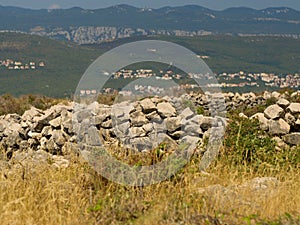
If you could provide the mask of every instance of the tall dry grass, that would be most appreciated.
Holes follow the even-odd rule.
[[[285,224],[299,224],[300,206],[300,174],[298,169],[294,168],[273,173],[269,170],[256,172],[247,168],[237,168],[227,163],[222,156],[210,168],[208,173],[198,172],[199,159],[195,158],[178,174],[166,181],[154,185],[137,188],[119,185],[106,180],[95,174],[85,163],[72,162],[70,167],[66,169],[60,169],[54,168],[50,165],[16,165],[1,172],[0,185],[0,220],[2,225],[21,224],[138,224],[258,224],[263,221],[267,224]],[[255,177],[264,177],[277,177],[281,182],[272,195],[264,197],[266,193],[254,195],[252,191],[240,190],[235,187]],[[205,193],[202,188],[219,186],[231,187],[231,193],[227,194],[220,189]]]

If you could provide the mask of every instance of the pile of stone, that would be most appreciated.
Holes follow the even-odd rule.
[[[261,129],[269,132],[271,135],[282,138],[282,140],[288,144],[295,145],[300,145],[300,103],[291,103],[287,100],[281,97],[277,102],[277,103],[266,108],[263,113],[257,113],[250,118],[257,118],[261,125]]]
[[[202,142],[202,138],[210,136],[210,129],[221,124],[214,123],[214,118],[201,115],[198,115],[188,107],[183,107],[181,98],[167,98],[147,98],[140,101],[132,102],[123,102],[110,106],[99,104],[95,102],[89,105],[72,103],[68,105],[57,105],[45,111],[39,110],[33,107],[21,116],[15,114],[5,115],[0,117],[0,147],[10,157],[14,152],[30,149],[35,151],[40,150],[48,152],[54,155],[62,155],[70,143],[81,143],[95,146],[115,142],[119,142],[128,147],[141,151],[153,149],[161,143],[168,143],[172,148],[183,142],[198,144]]]
[[[104,143],[119,142],[126,147],[140,151],[147,151],[155,148],[162,143],[166,143],[171,147],[175,147],[182,143],[188,143],[194,145],[202,142],[203,137],[208,137],[212,127],[221,126],[215,118],[199,115],[189,107],[184,106],[182,98],[172,98],[166,97],[162,98],[154,97],[132,102],[126,101],[109,106],[101,105],[95,102],[90,105],[75,105],[74,110],[73,123],[75,132],[77,135],[77,140],[82,143],[94,146],[101,145]]]
[[[44,111],[37,109],[33,107],[21,116],[14,114],[5,115],[0,117],[0,147],[9,155],[16,151],[21,151],[29,149],[38,150],[44,150],[54,155],[61,153],[62,148],[68,140],[70,142],[73,135],[72,126],[72,106],[56,105],[49,109]]]
[[[258,105],[265,105],[267,100],[268,99],[272,97],[277,97],[277,92],[272,93],[266,92],[262,95],[256,95],[256,94],[252,92],[248,93],[243,93],[243,94],[228,92],[230,93],[224,93],[222,97],[225,99],[226,105],[226,111],[237,109],[246,105],[248,107],[254,107]],[[191,93],[193,94],[186,95],[186,99],[187,99],[191,100],[194,104],[198,106],[202,106],[204,110],[208,110],[210,109],[211,99],[211,95],[207,94],[208,93],[203,94],[199,93]]]
[[[271,92],[266,91],[261,94],[256,94],[252,92],[239,94],[241,93],[233,93],[231,92],[227,93],[223,93],[223,96],[221,96],[225,99],[226,105],[226,110],[227,112],[232,110],[244,108],[251,108],[257,106],[264,106],[266,105],[268,100],[273,99],[279,100],[280,99],[284,99],[293,98],[300,95],[300,91],[298,91],[291,93],[291,94],[287,92],[282,94],[276,91],[272,92]],[[192,94],[187,94],[185,95],[185,99],[189,99],[191,101],[197,106],[199,106],[203,107],[203,109],[208,111],[210,109],[211,99],[211,95],[207,93],[204,94],[200,93],[190,93]]]
[[[292,145],[300,145],[300,103],[287,100],[300,94],[300,92],[296,92],[291,95],[266,92],[258,96],[252,93],[240,94],[229,93],[215,96],[208,94],[194,94],[171,98],[167,97],[161,98],[157,97],[147,98],[135,102],[125,101],[109,106],[97,103],[87,104],[70,103],[69,105],[57,105],[43,111],[33,107],[22,115],[13,114],[0,116],[0,148],[10,158],[16,151],[21,152],[28,149],[47,152],[52,155],[66,155],[70,145],[78,148],[77,144],[82,144],[96,146],[112,143],[119,143],[123,146],[141,151],[148,151],[163,143],[168,143],[172,148],[186,142],[193,147],[202,143],[204,138],[213,136],[217,128],[224,128],[226,121],[224,117],[226,110],[233,109],[245,105],[252,107],[260,104],[264,105],[268,99],[273,98],[277,99],[277,103],[266,108],[264,112],[253,115],[250,119],[257,118],[261,124],[261,129],[267,131],[279,141]],[[201,106],[213,116],[197,115],[196,110],[197,106]],[[186,104],[189,100],[193,106]]]

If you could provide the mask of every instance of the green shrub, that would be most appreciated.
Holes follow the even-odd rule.
[[[258,121],[254,120],[243,119],[236,116],[228,125],[224,143],[226,151],[230,160],[234,164],[247,165],[251,165],[257,167],[264,162],[270,163],[272,157],[275,151],[275,144],[267,134],[260,129]]]

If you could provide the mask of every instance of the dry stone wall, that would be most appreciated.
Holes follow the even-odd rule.
[[[261,129],[269,132],[278,142],[293,145],[300,145],[300,102],[289,101],[300,95],[300,92],[282,94],[275,92],[271,93],[266,92],[261,95],[249,93],[243,95],[231,93],[223,94],[227,105],[223,105],[220,97],[213,101],[210,95],[198,94],[185,95],[179,98],[159,97],[148,98],[134,102],[121,102],[112,106],[102,105],[95,102],[88,105],[72,103],[68,105],[56,105],[47,110],[43,111],[33,107],[22,115],[12,114],[0,116],[0,147],[9,158],[16,152],[21,152],[29,149],[34,152],[46,152],[52,155],[63,155],[68,154],[68,146],[80,143],[98,145],[119,142],[128,147],[143,151],[152,149],[162,142],[166,142],[172,146],[176,146],[182,142],[202,144],[204,138],[210,136],[212,128],[225,125],[227,120],[221,117],[198,115],[195,109],[200,105],[206,112],[214,112],[216,108],[220,113],[244,106],[251,107],[259,105],[265,105],[269,98],[276,99],[276,103],[269,106],[261,113],[257,113],[249,118],[243,114],[239,115],[250,119],[258,119],[261,125]],[[189,101],[196,105],[191,108]]]

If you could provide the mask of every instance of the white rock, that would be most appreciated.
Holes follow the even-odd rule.
[[[269,130],[270,134],[275,135],[283,135],[288,134],[290,130],[290,126],[285,120],[281,119],[277,120],[270,120],[269,123]]]
[[[269,119],[274,119],[281,118],[284,114],[284,109],[283,109],[279,106],[276,104],[277,105],[272,105],[266,108],[264,112],[265,117]]]
[[[283,138],[284,141],[289,144],[294,145],[300,145],[300,132],[296,132],[298,133],[293,133],[285,135]]]
[[[297,114],[300,113],[300,103],[291,103],[287,109],[287,111],[293,114]]]
[[[279,105],[281,107],[285,108],[289,106],[290,104],[291,103],[287,100],[283,98],[282,98],[277,101],[277,105]]]
[[[140,102],[143,112],[148,114],[149,113],[154,112],[152,111],[156,111],[156,107],[155,104],[149,99],[147,98],[145,99]]]
[[[170,103],[166,102],[161,102],[163,103],[158,103],[157,106],[158,113],[163,117],[165,118],[168,117],[176,116],[176,110]]]

